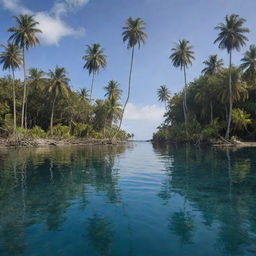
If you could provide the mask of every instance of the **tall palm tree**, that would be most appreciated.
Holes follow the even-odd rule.
[[[243,76],[246,80],[251,86],[256,87],[256,46],[254,45],[250,45],[249,50],[245,52],[244,56],[241,60],[242,64],[240,66],[241,69],[245,71],[244,72]]]
[[[117,132],[116,133],[113,138],[115,138],[115,137],[120,130],[122,123],[125,110],[130,97],[131,86],[131,82],[133,66],[134,54],[135,48],[137,45],[139,50],[141,45],[141,44],[145,44],[147,36],[146,32],[145,31],[145,27],[146,23],[140,18],[132,19],[134,18],[129,17],[125,22],[125,26],[123,27],[123,31],[124,30],[122,34],[123,38],[123,42],[127,42],[127,49],[132,49],[131,61],[130,66],[129,78],[128,85],[128,94],[121,114],[120,121]]]
[[[70,79],[66,77],[66,72],[65,68],[61,68],[57,66],[54,71],[50,70],[48,76],[49,74],[49,84],[48,91],[52,96],[53,101],[52,102],[51,118],[50,125],[50,132],[52,136],[53,121],[54,115],[54,113],[55,103],[58,96],[61,95],[65,97],[68,97],[70,92],[70,87],[69,89],[68,83]]]
[[[108,98],[108,99],[115,98],[118,100],[120,99],[122,92],[122,91],[123,90],[119,89],[119,85],[118,82],[117,82],[113,80],[110,81],[109,81],[107,86],[104,87],[105,92],[106,90],[105,96],[109,97]]]
[[[16,131],[17,122],[16,119],[16,102],[15,83],[15,69],[19,68],[22,64],[22,54],[20,50],[17,45],[10,43],[8,43],[7,46],[3,45],[1,45],[4,49],[4,50],[0,55],[0,63],[3,64],[3,70],[7,70],[8,69],[11,73],[12,71],[12,78],[13,96],[13,118],[14,134]]]
[[[213,75],[219,73],[222,69],[224,64],[222,59],[218,59],[217,55],[210,55],[208,59],[202,63],[205,64],[206,67],[202,70],[202,73],[205,75]]]
[[[170,92],[168,88],[167,89],[166,85],[161,85],[159,89],[157,90],[158,100],[165,103],[165,110],[167,107],[167,103],[170,98]]]
[[[35,21],[34,16],[25,14],[23,15],[18,16],[20,17],[15,16],[14,18],[15,18],[17,25],[16,27],[12,27],[8,29],[8,32],[11,32],[12,34],[9,39],[10,40],[11,40],[22,49],[23,57],[24,82],[23,101],[22,106],[21,127],[24,127],[25,123],[25,107],[27,94],[26,89],[26,69],[25,54],[25,50],[27,50],[31,47],[35,47],[39,43],[39,39],[37,38],[36,33],[42,33],[41,29],[36,28],[39,23],[40,22]]]
[[[94,83],[95,74],[99,72],[100,68],[105,68],[107,64],[106,58],[108,57],[105,55],[104,54],[104,48],[102,48],[100,44],[94,44],[90,45],[87,45],[86,54],[86,55],[81,58],[86,61],[86,62],[83,68],[86,68],[88,71],[90,76],[92,73],[92,80],[90,94],[90,99],[91,101],[93,89]]]
[[[175,48],[172,48],[172,53],[169,58],[170,58],[174,67],[178,67],[182,70],[183,68],[184,76],[184,83],[185,81],[184,94],[183,107],[185,126],[187,136],[188,135],[187,126],[187,111],[188,113],[187,104],[187,91],[186,70],[190,64],[191,66],[192,64],[192,60],[196,59],[193,55],[194,53],[192,50],[193,47],[189,45],[190,42],[186,40],[179,40],[179,43],[177,43]]]
[[[215,29],[219,30],[219,33],[217,39],[213,42],[215,43],[219,42],[219,48],[222,49],[226,49],[229,55],[229,110],[228,121],[226,133],[225,138],[228,139],[230,134],[230,127],[232,119],[233,100],[232,91],[232,80],[231,76],[232,56],[232,51],[235,50],[239,51],[246,43],[248,39],[244,34],[249,32],[249,28],[244,28],[243,25],[246,21],[245,19],[239,17],[239,15],[233,14],[229,16],[228,15],[225,17],[225,21],[219,24]]]

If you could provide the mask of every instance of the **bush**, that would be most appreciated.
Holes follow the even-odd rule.
[[[77,137],[89,137],[93,131],[93,129],[90,125],[86,124],[84,124],[78,123],[77,125],[76,123],[73,129],[73,133],[72,134]]]
[[[46,136],[46,132],[38,126],[33,127],[32,129],[28,130],[28,133],[31,137],[36,138],[45,138]]]
[[[61,138],[69,138],[71,137],[70,132],[70,128],[67,126],[58,124],[58,125],[53,126],[52,132],[52,136],[55,136]],[[49,130],[47,134],[50,135],[50,131]]]

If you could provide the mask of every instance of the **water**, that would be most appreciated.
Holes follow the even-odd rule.
[[[256,255],[256,148],[246,148],[237,150],[201,149],[187,146],[154,148],[150,143],[134,143],[126,146],[110,147],[73,147],[8,150],[0,150],[0,255],[24,255],[28,256],[69,255],[154,256],[183,256]]]

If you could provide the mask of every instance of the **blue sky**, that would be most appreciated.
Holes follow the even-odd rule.
[[[71,86],[75,89],[90,87],[91,79],[86,70],[83,70],[83,62],[81,58],[84,54],[85,44],[99,43],[105,48],[105,52],[108,57],[108,66],[96,77],[94,97],[103,97],[104,93],[102,89],[110,79],[117,80],[124,92],[123,102],[127,92],[127,87],[130,57],[131,52],[127,50],[121,36],[124,20],[129,17],[141,17],[147,24],[147,32],[148,36],[147,43],[135,52],[135,58],[131,98],[125,117],[124,127],[135,134],[137,139],[149,139],[153,132],[163,119],[164,106],[157,101],[156,90],[161,84],[166,84],[172,93],[179,91],[183,86],[183,76],[179,69],[172,67],[168,58],[174,43],[181,39],[188,39],[194,47],[196,60],[188,71],[188,82],[199,75],[203,67],[202,63],[210,54],[217,54],[227,63],[228,58],[226,52],[218,49],[217,45],[212,44],[218,32],[213,29],[219,22],[223,21],[225,14],[238,14],[247,20],[246,25],[251,31],[248,35],[250,41],[247,46],[239,53],[234,54],[233,62],[238,64],[244,51],[248,48],[249,44],[256,44],[256,19],[255,15],[256,5],[256,0],[142,0],[46,0],[42,1],[28,0],[1,0],[0,13],[1,20],[0,25],[1,35],[0,39],[1,43],[5,43],[9,36],[6,29],[14,24],[13,15],[26,12],[33,14],[39,20],[41,28],[44,32],[41,39],[41,45],[30,50],[27,56],[28,67],[37,67],[47,71],[57,65],[65,67],[71,80]]]

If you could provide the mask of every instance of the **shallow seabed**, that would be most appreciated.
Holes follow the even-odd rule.
[[[0,150],[0,255],[7,256],[23,255],[28,256],[69,255],[157,256],[183,256],[256,255],[256,148],[227,149],[209,148],[197,148],[189,146],[170,147],[154,147],[149,143],[142,142],[120,146],[62,147],[8,150]]]

